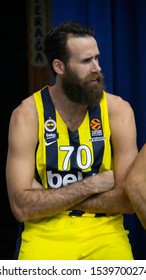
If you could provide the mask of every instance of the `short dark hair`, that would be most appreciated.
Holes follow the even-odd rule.
[[[69,52],[67,48],[67,43],[68,35],[70,34],[74,37],[79,37],[94,36],[94,32],[92,28],[81,24],[74,21],[65,21],[58,26],[54,28],[51,28],[47,34],[44,40],[44,51],[48,60],[49,65],[54,74],[56,75],[56,74],[53,69],[52,64],[54,60],[54,59],[58,59],[62,61],[65,65],[66,64],[69,58]]]

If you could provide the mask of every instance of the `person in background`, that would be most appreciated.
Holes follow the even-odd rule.
[[[146,143],[145,143],[138,154],[136,158],[132,164],[129,170],[123,183],[123,187],[131,203],[134,210],[142,224],[145,230],[146,228]]]
[[[49,30],[44,41],[44,49],[49,65],[55,76],[55,83],[51,86],[47,85],[27,98],[12,112],[9,129],[9,140],[6,169],[7,186],[10,205],[15,218],[20,222],[20,234],[17,241],[15,258],[22,260],[28,259],[67,260],[83,260],[87,259],[98,260],[106,260],[133,259],[132,249],[128,237],[129,232],[123,227],[123,213],[133,213],[133,209],[128,198],[123,190],[122,183],[130,166],[137,154],[135,117],[130,104],[118,96],[105,92],[104,79],[99,62],[99,49],[92,28],[73,21],[65,21],[58,26]]]

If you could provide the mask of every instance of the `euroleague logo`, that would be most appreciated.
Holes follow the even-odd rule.
[[[53,119],[49,118],[45,123],[45,129],[49,132],[51,132],[55,130],[56,128],[56,123]]]
[[[101,129],[101,121],[99,119],[95,118],[90,121],[90,126],[92,129],[93,130],[97,130]]]

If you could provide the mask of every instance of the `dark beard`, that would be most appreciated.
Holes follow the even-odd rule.
[[[63,78],[62,81],[62,87],[66,96],[72,101],[79,104],[82,104],[90,106],[94,106],[98,105],[103,95],[104,85],[103,81],[104,79],[102,74],[101,73],[95,74],[91,74],[93,75],[89,77],[89,76],[83,81],[82,81],[78,78],[76,74],[67,67],[66,69],[66,73]],[[96,77],[97,83],[96,85],[89,85],[89,81],[92,79],[95,79]]]

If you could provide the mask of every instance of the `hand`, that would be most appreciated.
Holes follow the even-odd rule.
[[[95,193],[99,193],[111,190],[112,188],[113,190],[114,184],[114,175],[112,170],[108,171],[105,171],[101,173],[95,174],[92,176],[85,179],[85,181],[87,180],[90,185],[90,187],[92,187],[94,189]]]

